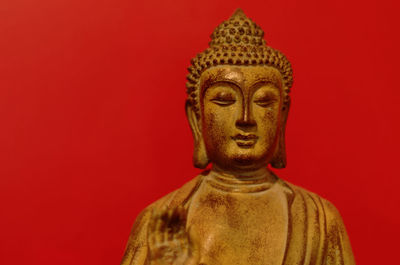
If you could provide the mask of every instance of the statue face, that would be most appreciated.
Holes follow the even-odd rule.
[[[223,170],[240,172],[259,169],[267,165],[275,150],[280,122],[282,103],[282,76],[277,69],[267,66],[230,66],[226,65],[209,68],[200,76],[201,130],[209,159],[214,165]]]

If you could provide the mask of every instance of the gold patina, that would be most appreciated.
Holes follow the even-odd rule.
[[[266,45],[261,28],[252,21],[239,8],[230,19],[215,28],[209,48],[195,57],[189,69],[186,112],[194,139],[194,150],[193,161],[195,166],[204,169],[211,163],[211,170],[207,170],[177,190],[169,194],[147,207],[137,218],[128,242],[122,265],[269,265],[350,265],[355,264],[349,240],[339,212],[331,203],[315,194],[285,181],[276,176],[268,166],[283,169],[286,165],[285,140],[285,129],[290,103],[289,92],[293,82],[291,65],[282,53]]]

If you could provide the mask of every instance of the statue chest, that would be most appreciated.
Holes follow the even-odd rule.
[[[269,189],[256,192],[228,191],[219,189],[209,183],[205,180],[194,195],[190,204],[188,216],[188,225],[198,239],[201,259],[200,263],[209,265],[226,264],[247,264],[279,265],[283,263],[288,237],[288,208],[287,199],[279,185],[274,184]]]

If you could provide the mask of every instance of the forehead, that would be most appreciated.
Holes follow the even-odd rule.
[[[223,81],[235,83],[237,85],[242,88],[247,88],[259,82],[268,82],[273,84],[280,89],[282,86],[282,77],[280,72],[276,68],[268,66],[237,66],[223,65],[219,66],[212,67],[204,71],[200,77],[200,87],[203,89],[213,84],[214,83]]]

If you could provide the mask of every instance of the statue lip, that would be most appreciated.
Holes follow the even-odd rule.
[[[254,146],[257,141],[259,137],[253,134],[236,134],[236,135],[231,137],[232,139],[236,141],[236,143],[239,147],[248,148]]]
[[[234,140],[245,140],[243,141],[250,140],[257,140],[259,137],[253,134],[235,134],[237,135],[230,137]]]

